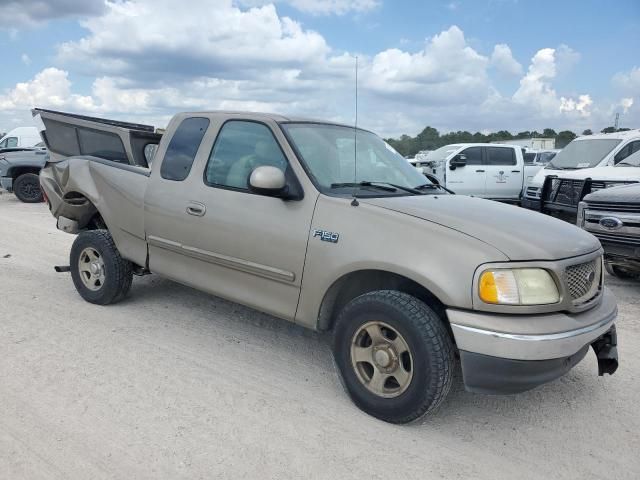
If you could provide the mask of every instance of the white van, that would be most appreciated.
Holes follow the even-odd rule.
[[[0,150],[12,148],[26,148],[33,147],[42,141],[37,128],[35,127],[19,127],[13,129],[0,139]]]
[[[556,155],[545,167],[536,174],[527,186],[522,203],[523,207],[540,210],[540,195],[544,181],[547,176],[561,176],[568,170],[573,170],[616,165],[629,156],[640,150],[640,129],[621,132],[583,136],[575,139]]]

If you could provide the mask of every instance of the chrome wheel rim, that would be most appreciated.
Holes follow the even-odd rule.
[[[99,290],[104,284],[105,279],[104,262],[102,257],[93,247],[86,247],[80,254],[78,262],[78,268],[81,280],[86,288],[93,291]]]
[[[351,345],[351,362],[358,379],[369,391],[380,397],[389,398],[397,397],[406,391],[411,382],[413,374],[413,360],[411,352],[407,343],[403,337],[396,329],[381,321],[372,321],[361,326],[354,334]]]

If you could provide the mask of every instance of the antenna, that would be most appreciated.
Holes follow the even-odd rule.
[[[357,181],[357,136],[358,114],[358,56],[355,56],[355,110],[354,133],[354,185]],[[353,198],[351,205],[354,206],[359,206],[359,203],[356,196],[356,188],[355,184],[352,192]]]

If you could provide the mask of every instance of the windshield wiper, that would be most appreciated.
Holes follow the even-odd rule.
[[[398,190],[393,186],[380,185],[379,182],[375,182],[363,181],[358,183],[353,182],[333,183],[331,184],[331,188],[356,187],[371,187],[376,188],[380,190],[394,192]]]
[[[439,184],[435,184],[431,183],[432,184],[423,184],[416,187],[415,188],[416,190],[431,189],[441,189],[451,194],[455,194],[453,191]]]

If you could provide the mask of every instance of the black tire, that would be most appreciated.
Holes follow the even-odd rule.
[[[625,269],[622,267],[605,262],[605,268],[607,272],[611,275],[621,279],[640,279],[640,272]]]
[[[421,301],[407,294],[396,291],[384,290],[365,294],[354,299],[345,306],[338,316],[334,330],[333,347],[335,359],[345,385],[354,403],[365,412],[387,422],[401,424],[411,422],[435,410],[445,398],[451,387],[455,361],[453,345],[449,334],[443,322],[431,308]],[[360,379],[351,358],[351,346],[357,333],[365,325],[373,321],[388,324],[400,334],[409,348],[412,358],[412,376],[410,382],[404,391],[394,398],[387,398],[377,395],[368,389]]]
[[[111,235],[107,230],[92,230],[82,232],[77,236],[71,248],[70,259],[71,275],[76,289],[83,299],[88,302],[100,305],[105,305],[115,303],[123,299],[131,288],[133,275],[131,262],[123,259],[118,251]],[[94,289],[90,289],[81,277],[84,273],[80,271],[80,263],[81,255],[88,249],[95,251],[102,260],[103,266],[104,280]]]
[[[25,203],[39,203],[43,201],[43,195],[40,187],[39,176],[33,173],[26,173],[17,177],[13,183],[12,189],[16,197],[21,201]]]

